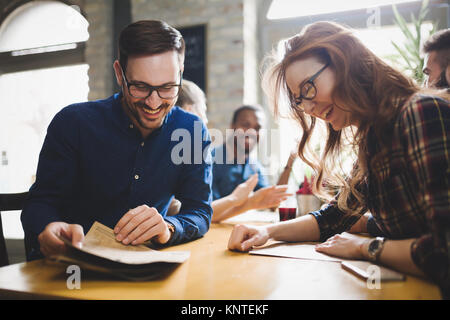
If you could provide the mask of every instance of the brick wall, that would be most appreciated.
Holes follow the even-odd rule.
[[[89,100],[103,99],[110,96],[114,92],[113,85],[114,81],[113,66],[113,41],[117,41],[113,37],[113,1],[109,0],[90,0],[85,2],[83,9],[89,24],[89,40],[87,41],[85,54],[86,62],[89,66],[88,74],[89,78]]]

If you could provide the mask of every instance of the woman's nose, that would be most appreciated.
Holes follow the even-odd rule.
[[[315,111],[316,103],[314,101],[310,100],[304,100],[302,105],[304,109],[304,112],[310,115],[315,116],[314,111]]]

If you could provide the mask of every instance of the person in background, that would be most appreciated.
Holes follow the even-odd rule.
[[[183,79],[182,82],[182,87],[176,105],[187,111],[192,113],[196,115],[206,124],[208,123],[206,112],[207,108],[205,95],[201,88],[199,87],[193,82],[189,80]]]
[[[415,82],[377,57],[347,28],[333,22],[318,22],[306,26],[300,33],[285,41],[282,54],[276,53],[263,78],[264,87],[276,113],[280,108],[280,101],[289,101],[291,110],[303,129],[299,149],[299,157],[315,170],[314,192],[330,202],[321,209],[289,221],[263,226],[237,225],[232,231],[228,244],[229,250],[248,251],[253,247],[262,245],[270,239],[293,242],[306,241],[322,241],[315,247],[317,251],[346,259],[369,260],[412,275],[425,276],[440,285],[444,296],[448,296],[450,285],[450,162],[450,104],[448,91],[426,89],[425,95]],[[308,143],[319,121],[327,126],[326,146],[320,156],[311,152]],[[339,158],[351,147],[356,154],[353,169],[349,171],[332,171],[339,168]],[[347,233],[356,229],[371,234],[369,238]],[[372,216],[359,223],[368,210]],[[333,192],[337,187],[339,192],[336,197]],[[281,99],[282,94],[287,100]]]
[[[423,71],[427,78],[424,86],[442,89],[448,89],[450,81],[450,28],[441,30],[432,35],[423,45],[423,52],[426,54],[425,59],[425,65]]]
[[[189,163],[177,164],[172,160],[171,151],[177,144],[171,138],[173,132],[181,127],[193,136],[194,123],[198,117],[174,106],[180,90],[184,66],[185,46],[183,38],[179,31],[162,21],[145,20],[133,23],[124,28],[119,37],[119,58],[113,63],[116,79],[122,91],[106,99],[71,105],[64,108],[56,115],[49,126],[39,159],[36,180],[29,191],[29,199],[22,213],[21,219],[25,233],[25,242],[28,260],[62,253],[66,247],[60,236],[67,238],[76,246],[82,246],[84,235],[94,222],[98,221],[113,229],[117,240],[127,245],[136,245],[150,240],[157,245],[172,245],[196,239],[204,235],[209,229],[212,213],[211,203],[212,161],[205,159],[196,164]],[[206,126],[202,125],[201,151],[211,158],[210,139]],[[183,203],[177,216],[166,216],[167,209],[174,196]],[[191,141],[190,147],[194,150],[195,141]]]
[[[229,194],[239,185],[254,175],[257,175],[258,179],[255,188],[255,192],[248,197],[248,200],[240,204],[232,204],[230,208],[220,214],[214,214],[212,221],[214,222],[222,220],[251,209],[272,209],[292,195],[287,192],[287,184],[294,160],[296,155],[292,153],[276,185],[270,186],[269,183],[263,173],[262,165],[256,159],[250,158],[250,154],[259,141],[259,133],[265,121],[265,116],[262,107],[258,105],[243,105],[234,112],[232,117],[231,128],[233,132],[223,145],[214,148],[213,181],[212,191],[214,200],[222,198]]]
[[[221,196],[215,197],[212,202],[213,214],[212,222],[218,222],[249,210],[258,209],[264,209],[276,207],[290,195],[286,192],[287,188],[286,186],[259,187],[257,191],[253,192],[258,183],[259,177],[258,173],[254,173],[241,180]],[[199,116],[205,124],[208,122],[206,114],[206,100],[204,92],[193,82],[188,80],[183,80],[182,84],[182,88],[176,104],[185,110]],[[175,198],[171,204],[169,210],[168,215],[174,215],[178,213],[182,203]],[[280,181],[286,184],[289,176],[286,172],[290,170],[295,159],[295,155],[291,155],[287,165],[289,170],[285,169],[284,175]]]

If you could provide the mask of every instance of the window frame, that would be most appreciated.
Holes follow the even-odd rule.
[[[0,53],[0,75],[10,73],[47,68],[86,63],[85,53],[86,45],[86,41],[73,43],[61,44],[62,50],[53,50],[50,52],[46,52],[46,47],[32,48],[27,48],[22,50],[18,50],[3,52]],[[35,1],[31,0],[0,0],[0,26],[5,22],[6,18],[18,8],[26,4]],[[82,9],[81,4],[77,1],[56,0],[69,6],[76,5],[80,8],[80,14],[86,19],[86,14]],[[42,49],[43,53],[32,53],[15,56],[15,52],[20,51],[26,51],[30,49]],[[71,49],[64,48],[68,44],[73,44],[75,48]],[[53,47],[57,48],[60,45],[53,45],[48,47]]]

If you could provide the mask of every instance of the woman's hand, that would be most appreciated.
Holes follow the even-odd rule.
[[[293,195],[289,193],[286,193],[288,186],[286,185],[275,185],[268,187],[262,188],[253,193],[248,199],[248,205],[249,209],[254,209],[258,210],[276,207],[283,201],[289,197]]]
[[[360,237],[352,235],[348,233],[343,233],[341,234],[337,234],[331,237],[323,243],[316,245],[316,251],[341,258],[362,260],[366,258],[364,254],[365,245],[370,239]]]
[[[248,251],[255,246],[260,246],[266,243],[269,239],[269,235],[268,231],[266,227],[261,227],[241,225],[236,225],[233,229],[229,239],[228,246],[228,250],[244,251]]]

